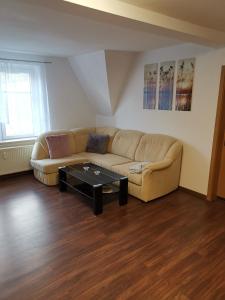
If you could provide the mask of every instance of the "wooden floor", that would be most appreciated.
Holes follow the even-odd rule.
[[[146,204],[130,197],[128,205],[120,208],[115,200],[104,206],[104,213],[97,217],[93,215],[88,202],[81,197],[72,193],[60,193],[56,187],[47,187],[34,180],[31,174],[22,176],[0,181],[0,299],[20,300],[83,299],[107,299],[148,299],[152,300],[173,299],[179,300],[196,299],[225,299],[225,204],[223,200],[210,203],[180,191],[175,192],[159,200]]]

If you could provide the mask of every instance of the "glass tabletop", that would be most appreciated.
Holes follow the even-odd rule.
[[[127,177],[111,171],[109,170],[94,164],[90,163],[80,163],[82,164],[78,164],[69,166],[67,166],[60,169],[67,174],[80,180],[92,186],[108,184],[127,178]]]

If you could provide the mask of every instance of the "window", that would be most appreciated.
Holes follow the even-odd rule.
[[[36,64],[27,63],[27,64],[18,63],[0,62],[0,140],[8,140],[32,137],[34,137],[49,129],[49,116],[47,98],[47,94],[43,66]]]

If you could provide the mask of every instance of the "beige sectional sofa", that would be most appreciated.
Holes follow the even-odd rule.
[[[131,130],[123,130],[115,128],[99,127],[101,128],[93,128],[75,129],[68,131],[58,131],[48,132],[39,136],[34,146],[31,160],[31,164],[34,169],[34,175],[38,180],[47,185],[56,185],[58,182],[58,167],[89,161],[104,167],[128,177],[128,193],[146,202],[164,195],[174,190],[178,187],[180,174],[182,151],[182,144],[174,138],[169,136],[158,134],[147,134],[143,132]],[[70,145],[73,155],[71,156],[58,159],[50,159],[47,144],[45,139],[47,135],[55,135],[67,133],[70,137]],[[104,154],[91,153],[85,152],[88,139],[89,133],[106,134],[110,136],[110,140],[108,148],[108,153]],[[141,173],[131,173],[130,167],[140,162],[146,162]]]

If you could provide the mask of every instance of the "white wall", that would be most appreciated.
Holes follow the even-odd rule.
[[[64,58],[51,58],[52,64],[46,65],[46,74],[48,89],[49,101],[49,105],[51,124],[51,128],[55,130],[60,129],[69,129],[79,127],[95,126],[95,118],[96,114],[93,108],[89,104],[81,86],[74,73],[68,59]]]
[[[181,174],[180,185],[204,194],[207,194],[207,189],[213,136],[221,67],[225,62],[225,49],[216,50],[190,45],[183,45],[179,46],[166,48],[140,54],[120,101],[117,111],[113,117],[97,116],[96,121],[98,126],[103,125],[115,126],[121,128],[130,128],[152,133],[164,133],[176,137],[182,141],[184,146],[183,160]],[[143,88],[144,64],[158,62],[169,60],[176,60],[182,58],[190,58],[196,56],[196,65],[193,94],[192,107],[192,112],[160,111],[143,110]]]
[[[17,53],[11,53],[3,51],[0,51],[0,58],[11,58],[42,61],[51,61],[51,64],[46,64],[46,76],[48,91],[48,96],[50,115],[51,130],[68,129],[85,126],[95,126],[95,113],[92,107],[88,103],[85,95],[77,79],[67,58],[45,57],[36,55]]]

